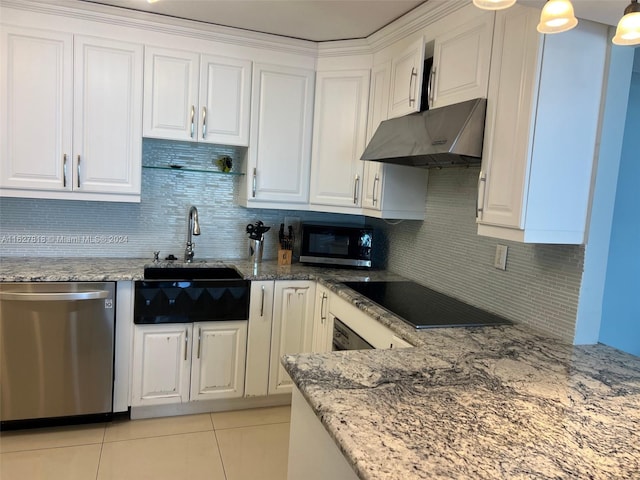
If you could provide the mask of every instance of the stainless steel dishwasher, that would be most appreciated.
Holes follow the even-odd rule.
[[[115,304],[115,282],[40,282],[36,283],[0,283],[0,420],[3,426],[27,420],[82,416],[108,415],[112,412]]]

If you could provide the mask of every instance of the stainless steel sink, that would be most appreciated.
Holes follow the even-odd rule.
[[[144,271],[144,278],[154,280],[238,280],[244,278],[234,268],[228,267],[210,267],[173,266],[169,267],[147,267]]]

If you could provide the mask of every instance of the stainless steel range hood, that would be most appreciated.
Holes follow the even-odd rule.
[[[486,108],[486,99],[479,98],[472,100],[384,121],[380,125],[363,153],[361,160],[374,161],[425,168],[467,165],[479,165],[481,161]]]

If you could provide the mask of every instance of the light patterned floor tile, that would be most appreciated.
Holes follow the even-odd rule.
[[[209,414],[200,414],[198,415],[192,415],[136,420],[115,421],[107,425],[105,436],[105,442],[109,442],[145,438],[166,435],[170,435],[208,431],[212,430],[213,426]]]
[[[216,432],[227,480],[286,480],[289,438],[289,423],[284,423],[277,424],[218,430]]]
[[[104,443],[98,471],[98,480],[163,480],[167,479],[204,480],[226,480],[214,432],[210,431],[115,442]]]
[[[290,415],[291,409],[289,405],[285,406],[263,408],[212,413],[211,416],[215,430],[222,429],[282,423],[286,423],[290,422]]]
[[[105,430],[105,424],[91,424],[87,425],[81,425],[35,429],[0,432],[0,453],[61,447],[94,444],[102,443]]]
[[[86,480],[96,478],[102,444],[89,445],[14,452],[0,454],[0,479],[5,480]]]

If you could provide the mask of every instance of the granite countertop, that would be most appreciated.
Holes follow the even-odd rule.
[[[367,480],[454,479],[640,479],[640,359],[603,345],[573,347],[536,334],[524,326],[510,327],[436,329],[422,336],[424,346],[402,350],[374,350],[292,355],[283,357],[283,365],[360,478]]]
[[[179,261],[172,262],[164,261],[155,263],[149,259],[135,258],[90,258],[86,257],[68,258],[45,257],[37,258],[5,257],[0,259],[0,282],[74,281],[132,281],[144,279],[144,267],[194,267],[198,268],[230,266],[236,269],[246,280],[316,280],[320,278],[330,281],[335,281],[400,278],[383,270],[366,270],[342,269],[308,266],[297,263],[280,267],[275,260],[255,264],[251,261],[244,259],[213,259],[197,260],[190,264]]]

